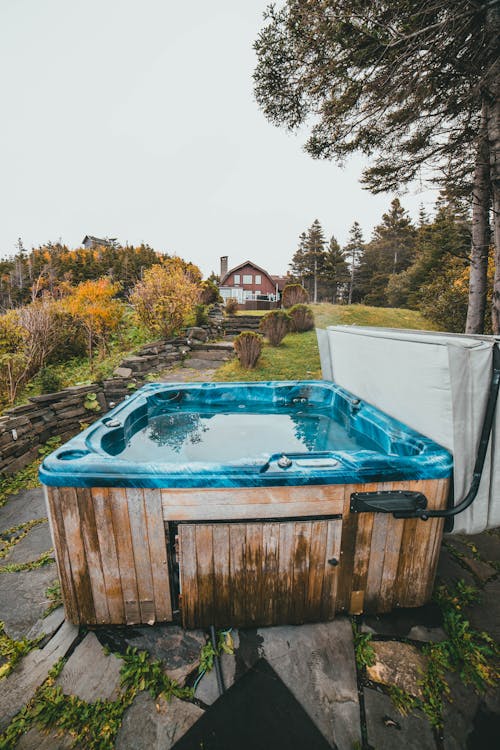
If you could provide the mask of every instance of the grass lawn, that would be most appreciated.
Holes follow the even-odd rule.
[[[251,370],[242,368],[237,360],[229,362],[217,371],[215,378],[220,381],[255,381],[301,379],[321,379],[321,373],[316,334],[314,330],[306,333],[287,335],[279,347],[272,347],[266,342],[257,366]],[[384,327],[435,330],[435,326],[418,312],[404,309],[371,307],[362,305],[332,305],[325,302],[311,306],[314,311],[316,326],[322,328],[331,325],[360,325]],[[261,316],[266,311],[251,311],[250,314]]]

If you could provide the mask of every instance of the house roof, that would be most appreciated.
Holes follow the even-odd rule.
[[[99,245],[108,245],[117,240],[117,238],[98,238],[94,236],[88,235],[86,235],[82,241],[82,244],[85,244],[86,241],[89,240],[93,243]]]
[[[225,282],[231,274],[248,265],[251,265],[255,269],[260,272],[268,278],[272,284],[276,284],[273,277],[264,269],[253,262],[253,261],[247,260],[229,270],[220,281],[220,286],[223,286]]]

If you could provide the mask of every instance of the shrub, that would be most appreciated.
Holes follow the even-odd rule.
[[[113,283],[107,276],[99,279],[84,281],[77,285],[64,300],[64,308],[83,328],[87,342],[87,349],[91,367],[93,369],[93,358],[95,343],[105,350],[108,350],[108,343],[112,333],[118,329],[124,314],[124,305],[114,297],[122,286],[118,283]]]
[[[42,393],[47,394],[59,391],[62,385],[62,380],[55,370],[49,367],[45,367],[38,373],[38,379]]]
[[[175,257],[169,259],[162,265],[154,265],[145,271],[142,280],[135,285],[130,298],[141,323],[153,334],[168,338],[178,331],[185,322],[186,317],[193,309],[199,298],[200,289],[198,283],[192,280],[190,273],[180,259]]]
[[[232,315],[236,313],[238,308],[238,300],[235,298],[228,298],[225,302],[225,309],[226,313]]]
[[[205,305],[222,302],[222,298],[220,295],[218,287],[211,279],[206,279],[208,280],[203,281],[201,285],[200,302]]]
[[[309,295],[306,289],[300,284],[296,283],[286,285],[283,290],[281,300],[283,308],[289,308],[299,303],[303,304],[309,302]]]
[[[293,329],[298,332],[302,332],[312,330],[314,327],[314,315],[312,309],[308,306],[304,304],[297,304],[288,310],[288,313],[292,321]]]
[[[194,309],[195,317],[195,325],[199,327],[204,326],[209,324],[208,311],[207,306],[203,304],[197,304]]]
[[[246,331],[239,334],[234,341],[234,348],[241,366],[246,369],[250,369],[254,368],[260,356],[263,345],[263,341],[261,336],[251,331]]]
[[[283,310],[273,310],[262,317],[259,326],[259,330],[262,331],[267,338],[272,346],[278,346],[286,335],[291,329],[291,319],[288,313]]]

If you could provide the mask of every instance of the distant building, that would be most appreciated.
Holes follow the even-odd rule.
[[[261,308],[276,306],[280,298],[282,289],[288,281],[287,277],[270,275],[266,270],[249,260],[242,263],[235,267],[228,270],[228,256],[221,256],[221,263],[219,292],[224,300],[234,298],[238,300],[239,305],[249,308],[256,307],[251,303],[263,303],[256,306]]]
[[[83,240],[82,243],[83,246],[88,249],[99,246],[107,246],[112,247],[117,245],[117,238],[99,238],[92,236],[86,235]]]

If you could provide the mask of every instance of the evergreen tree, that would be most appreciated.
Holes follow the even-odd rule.
[[[313,282],[313,302],[317,304],[318,298],[318,281],[320,274],[322,276],[325,259],[325,237],[319,220],[315,219],[307,233],[306,246],[307,261],[309,266]]]
[[[359,268],[360,262],[364,252],[364,245],[362,229],[356,220],[352,226],[349,233],[348,242],[343,249],[343,253],[349,268],[349,282],[348,305],[359,300],[356,288],[357,280],[357,275]]]
[[[297,250],[292,258],[290,265],[293,276],[306,288],[313,301],[317,303],[318,291],[318,282],[323,272],[323,268],[325,260],[325,240],[323,230],[319,221],[316,219],[308,230],[299,236],[299,245]]]
[[[423,298],[427,300],[427,312],[432,295],[426,290],[432,283],[434,290],[442,287],[436,279],[449,279],[458,273],[462,274],[468,263],[471,232],[470,223],[463,207],[457,200],[441,196],[438,201],[436,213],[433,220],[420,225],[417,231],[415,241],[415,261],[405,271],[390,278],[387,290],[388,305],[416,309],[420,309]],[[456,320],[466,319],[462,311]],[[460,330],[456,327],[449,330]]]
[[[330,240],[325,254],[321,278],[321,288],[326,287],[329,298],[333,304],[337,303],[345,297],[344,293],[347,288],[348,291],[348,283],[350,278],[348,265],[343,252],[336,238],[333,235]]]
[[[366,247],[360,264],[358,276],[358,293],[362,298],[365,304],[377,306],[384,306],[388,305],[387,288],[391,275],[396,275],[408,268],[415,256],[415,238],[416,232],[409,217],[396,197],[392,202],[389,212],[383,214],[381,223],[374,228],[372,240]]]
[[[299,236],[299,240],[298,247],[293,256],[290,265],[291,272],[294,278],[299,280],[302,285],[305,286],[305,280],[309,270],[307,262],[307,254],[306,245],[307,237],[305,232],[302,232]]]

